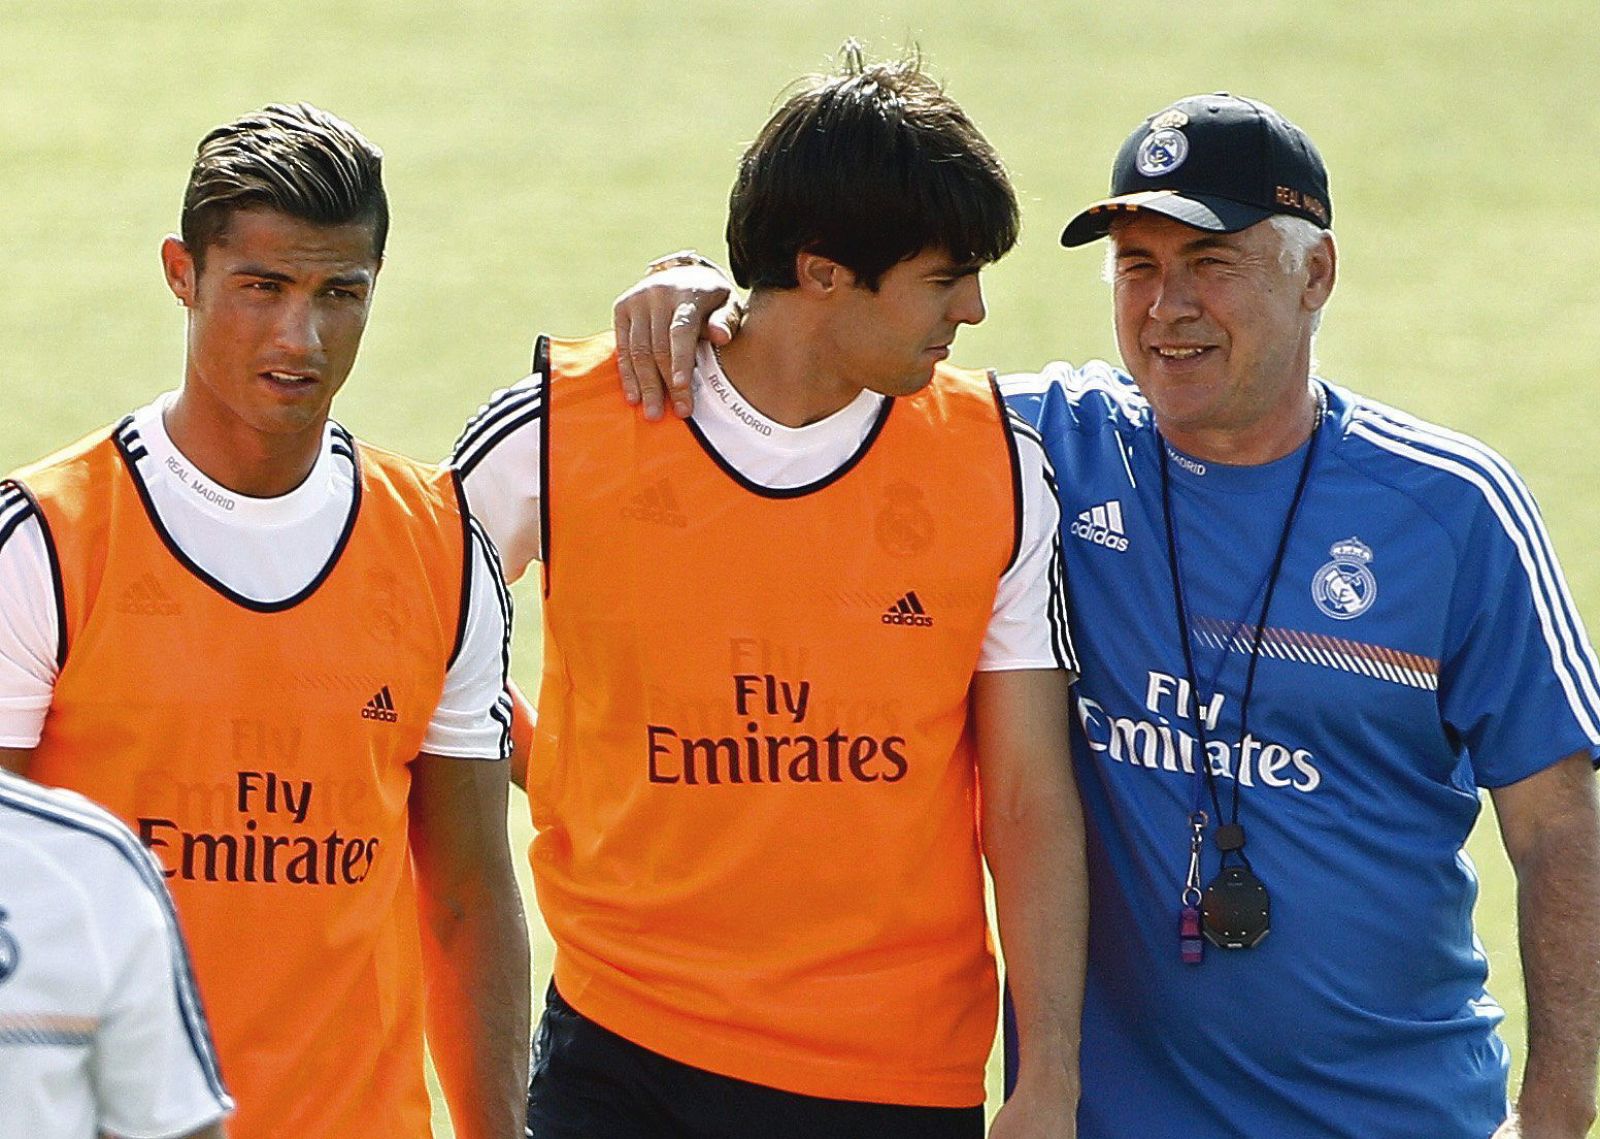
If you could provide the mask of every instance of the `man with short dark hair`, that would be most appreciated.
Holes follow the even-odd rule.
[[[423,1076],[423,1021],[459,1137],[520,1137],[527,1037],[528,945],[504,830],[509,716],[503,691],[509,616],[493,551],[468,518],[449,474],[359,443],[328,417],[331,402],[353,366],[382,259],[387,219],[379,152],[343,120],[305,104],[270,107],[213,131],[201,142],[184,202],[182,233],[162,243],[164,275],[188,318],[182,388],[0,484],[0,764],[91,795],[119,815],[156,855],[178,904],[239,1112],[232,1131],[245,1139],[427,1134],[431,1107]]]
[[[1531,497],[1505,460],[1477,441],[1404,414],[1312,376],[1312,338],[1334,285],[1337,260],[1327,173],[1310,138],[1267,105],[1224,94],[1185,98],[1153,114],[1126,139],[1113,167],[1112,195],[1075,216],[1062,237],[1071,246],[1109,236],[1116,333],[1127,374],[1100,362],[1002,380],[1010,405],[1040,430],[1058,475],[1069,597],[1083,663],[1072,732],[1089,838],[1092,908],[1079,1129],[1085,1138],[1218,1139],[1234,1136],[1468,1139],[1517,1134],[1506,1100],[1507,1057],[1470,918],[1477,882],[1462,849],[1488,789],[1515,872],[1529,1023],[1520,1135],[1580,1139],[1592,1121],[1600,1021],[1600,833],[1592,766],[1600,754],[1600,669]],[[689,274],[623,298],[624,324],[643,306],[709,308],[727,294]]]
[[[545,665],[527,783],[537,835],[531,853],[540,904],[557,946],[555,973],[539,1032],[528,1108],[532,1136],[980,1137],[985,1070],[997,1012],[995,969],[986,934],[982,864],[988,860],[1027,1060],[994,1136],[1071,1136],[1083,944],[1081,824],[1067,754],[1066,699],[1072,663],[1061,606],[1055,511],[1039,442],[1007,416],[990,379],[943,365],[958,327],[984,319],[978,272],[1014,244],[1016,201],[1002,166],[966,116],[914,63],[867,65],[851,50],[843,73],[806,84],[782,106],[742,158],[728,213],[736,271],[754,287],[746,333],[720,356],[707,349],[694,362],[702,409],[666,431],[615,412],[618,360],[612,337],[540,341],[533,376],[495,398],[465,430],[452,459],[514,577],[535,557],[544,571]],[[706,586],[687,597],[658,590],[663,574]]]

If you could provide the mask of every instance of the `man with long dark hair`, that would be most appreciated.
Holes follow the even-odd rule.
[[[1017,235],[1016,198],[998,158],[964,113],[914,62],[867,65],[853,49],[841,73],[800,85],[742,157],[727,222],[737,274],[754,290],[745,334],[719,357],[707,347],[694,366],[702,410],[665,430],[616,411],[618,364],[612,337],[539,341],[533,376],[496,397],[463,433],[453,460],[513,576],[538,558],[545,588],[545,666],[527,782],[537,834],[531,853],[541,907],[557,945],[555,974],[538,1036],[529,1110],[533,1136],[969,1137],[983,1134],[984,1066],[994,1034],[997,982],[986,930],[982,866],[987,859],[1028,1061],[995,1136],[1071,1136],[1084,930],[1082,828],[1067,755],[1066,699],[1071,673],[1049,473],[1035,435],[1008,417],[990,377],[944,366],[958,328],[984,319],[978,272],[1009,250]]]

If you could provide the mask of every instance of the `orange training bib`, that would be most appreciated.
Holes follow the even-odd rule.
[[[182,920],[227,1082],[239,1105],[228,1132],[237,1139],[346,1139],[354,1135],[427,1136],[430,1110],[423,1074],[420,949],[407,839],[408,762],[417,754],[457,643],[462,609],[464,535],[456,494],[447,474],[358,445],[358,506],[329,570],[306,594],[277,606],[246,603],[187,565],[165,536],[130,468],[139,444],[126,427],[91,439],[18,475],[40,505],[61,578],[65,656],[30,774],[98,799],[132,826],[163,866]]]
[[[972,755],[965,736],[968,691],[1001,577],[1017,549],[1017,473],[1008,429],[989,381],[944,367],[918,396],[892,400],[854,460],[813,487],[778,492],[750,485],[707,449],[690,423],[646,424],[620,406],[610,338],[551,343],[546,422],[545,664],[529,789],[537,835],[531,853],[541,905],[557,944],[556,985],[580,1012],[641,1045],[698,1067],[807,1095],[937,1106],[977,1105],[996,1017],[996,982],[985,922]]]

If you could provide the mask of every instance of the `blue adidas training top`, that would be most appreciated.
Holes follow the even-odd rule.
[[[1507,1051],[1494,1032],[1503,1013],[1485,991],[1487,964],[1470,922],[1477,881],[1462,846],[1479,813],[1478,790],[1513,783],[1581,749],[1600,757],[1600,671],[1530,495],[1506,462],[1481,444],[1330,385],[1313,464],[1266,624],[1245,741],[1240,740],[1240,702],[1259,604],[1305,450],[1260,467],[1226,467],[1169,452],[1175,522],[1200,693],[1187,680],[1167,559],[1157,437],[1148,406],[1122,373],[1100,364],[1004,380],[1009,404],[1040,431],[1059,483],[1070,617],[1080,660],[1073,745],[1088,820],[1092,907],[1080,1139],[1266,1137],[1483,1139],[1506,1115]],[[1177,923],[1189,851],[1187,819],[1198,800],[1214,815],[1199,770],[1198,716],[1203,718],[1225,813],[1237,780],[1251,864],[1272,895],[1272,932],[1256,950],[1207,949],[1200,966],[1180,962]],[[1208,831],[1202,878],[1216,874],[1218,853]]]

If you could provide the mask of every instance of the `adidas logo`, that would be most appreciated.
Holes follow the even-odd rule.
[[[1129,544],[1125,534],[1120,500],[1110,500],[1080,513],[1070,527],[1070,532],[1081,539],[1118,551],[1126,551]]]
[[[682,528],[687,525],[687,520],[680,510],[668,481],[662,479],[634,495],[628,507],[622,511],[622,516],[638,521]]]
[[[385,685],[378,693],[373,696],[361,710],[362,718],[392,723],[397,722],[398,718],[389,687]]]
[[[118,612],[139,616],[176,616],[180,611],[180,607],[165,591],[152,573],[147,572],[124,589],[117,606]]]
[[[885,612],[881,618],[882,623],[892,625],[904,625],[926,627],[931,627],[935,622],[927,614],[915,591],[908,591]]]

